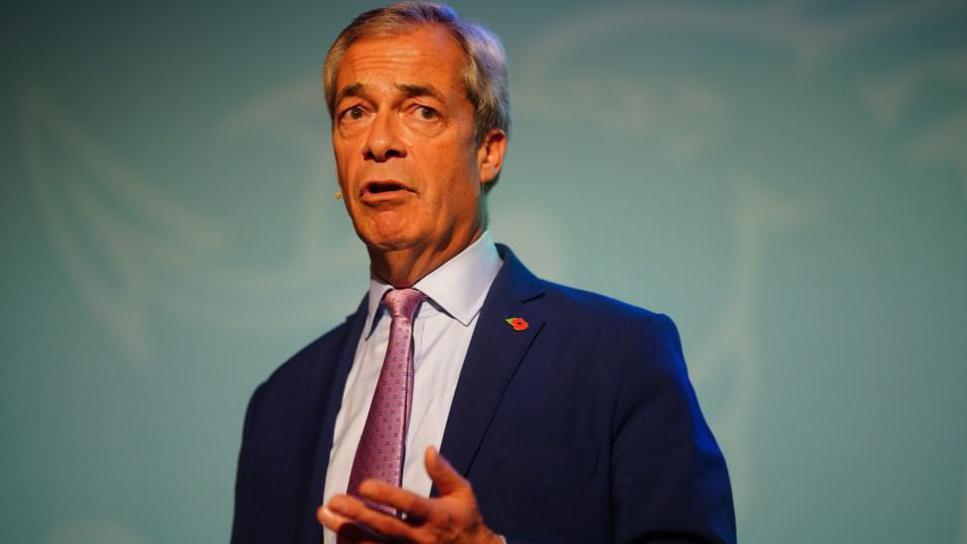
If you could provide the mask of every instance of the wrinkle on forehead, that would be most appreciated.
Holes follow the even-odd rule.
[[[462,89],[461,78],[462,69],[466,60],[462,49],[457,41],[443,26],[427,25],[408,33],[390,36],[365,38],[359,40],[349,47],[340,64],[337,74],[337,87],[342,95],[343,87],[360,83],[366,84],[388,73],[396,84],[412,84],[425,85],[432,79],[437,79],[438,86],[442,67],[449,65],[457,68],[450,72],[449,86]]]
[[[416,46],[409,46],[395,47],[388,51],[381,47],[377,48],[372,44],[363,42],[350,48],[343,60],[344,65],[355,70],[375,70],[397,68],[430,63],[434,57]]]

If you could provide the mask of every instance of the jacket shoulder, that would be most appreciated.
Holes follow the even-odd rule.
[[[599,370],[620,376],[639,371],[662,374],[664,381],[687,382],[687,372],[678,328],[669,316],[597,293],[545,281],[543,308],[546,315],[553,316],[558,341],[573,347],[573,351],[582,353],[596,361]]]
[[[604,322],[610,326],[622,326],[639,327],[655,321],[668,319],[666,315],[598,293],[568,286],[544,280],[540,280],[544,287],[545,304],[554,309],[556,315],[567,317],[570,321],[583,322],[587,321]]]

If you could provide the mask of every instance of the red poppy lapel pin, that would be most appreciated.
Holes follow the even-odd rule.
[[[529,323],[524,319],[520,317],[510,317],[505,319],[505,322],[509,324],[513,329],[515,331],[523,331],[529,329]]]

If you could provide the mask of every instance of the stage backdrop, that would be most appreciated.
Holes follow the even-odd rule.
[[[964,2],[786,1],[524,2],[454,2],[458,10],[491,26],[503,37],[509,54],[514,123],[506,168],[489,201],[494,239],[508,244],[540,275],[670,314],[677,321],[701,404],[728,458],[742,543],[967,543],[967,66],[967,6]],[[319,72],[325,49],[362,5],[330,2],[54,2],[14,2],[0,7],[0,140],[2,280],[0,407],[0,542],[42,544],[226,542],[230,530],[234,473],[245,405],[253,389],[282,361],[352,312],[367,286],[366,256],[338,200]]]

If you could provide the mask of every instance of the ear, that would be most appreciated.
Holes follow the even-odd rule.
[[[486,185],[494,181],[500,172],[507,145],[507,137],[505,132],[497,127],[489,131],[482,140],[477,152],[477,163],[480,180],[481,185]]]

